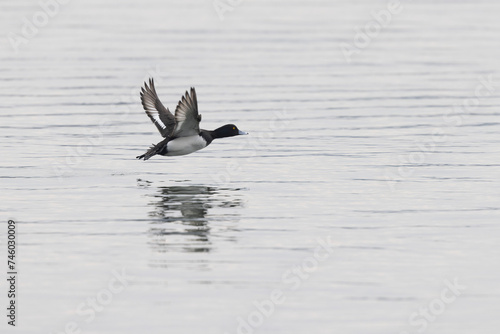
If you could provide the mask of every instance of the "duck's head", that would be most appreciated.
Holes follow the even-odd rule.
[[[215,138],[222,138],[235,136],[240,135],[246,135],[249,133],[239,130],[236,125],[232,124],[227,124],[213,131],[214,135],[215,133]]]

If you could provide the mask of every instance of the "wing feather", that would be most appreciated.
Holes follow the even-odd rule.
[[[175,118],[169,110],[169,109],[164,107],[157,95],[154,84],[154,80],[151,78],[149,81],[149,85],[145,82],[143,87],[141,89],[141,101],[144,109],[146,113],[158,130],[163,137],[171,137],[176,126],[176,122]]]
[[[175,128],[173,132],[173,136],[178,137],[197,135],[200,133],[199,124],[201,120],[201,116],[198,112],[197,99],[196,93],[194,88],[192,87],[189,94],[187,90],[185,94],[179,101],[175,111],[175,118],[176,124]]]

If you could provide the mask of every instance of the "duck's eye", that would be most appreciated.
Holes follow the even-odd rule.
[[[237,128],[233,127],[233,131],[234,130]]]

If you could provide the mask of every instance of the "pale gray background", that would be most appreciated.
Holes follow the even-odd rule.
[[[500,83],[500,4],[496,1],[403,1],[403,10],[348,64],[341,51],[340,43],[353,43],[356,28],[373,20],[370,12],[387,9],[386,1],[245,1],[220,20],[211,1],[70,1],[15,54],[6,37],[10,32],[20,34],[23,21],[41,10],[37,0],[0,1],[0,144],[1,221],[13,218],[19,222],[20,311],[16,333],[59,333],[73,320],[84,333],[237,333],[238,317],[246,318],[256,310],[253,303],[267,298],[275,288],[285,292],[286,298],[254,333],[415,333],[421,328],[408,323],[412,313],[439,298],[447,280],[456,279],[468,288],[426,328],[425,333],[497,333],[499,326],[499,193],[500,183],[499,126],[500,85],[457,125],[445,118],[452,106],[472,97],[481,77],[491,76]],[[186,88],[196,86],[203,128],[211,129],[232,121],[252,136],[220,140],[201,152],[181,158],[156,157],[144,163],[133,159],[160,138],[140,106],[139,90],[144,78],[154,75],[161,100],[172,109]],[[102,291],[117,270],[124,268],[134,280],[89,322],[75,312],[79,305]],[[329,236],[335,242],[334,251],[294,292],[281,278],[290,268],[301,264],[313,255],[319,239]],[[435,130],[448,136],[423,155],[421,145],[430,143]],[[5,254],[5,225],[2,229],[1,254]],[[3,315],[0,328],[10,330]],[[2,310],[7,301],[2,290]]]

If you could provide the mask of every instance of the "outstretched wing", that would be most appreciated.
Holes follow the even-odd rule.
[[[146,82],[140,93],[143,107],[146,113],[154,124],[158,129],[160,133],[163,137],[170,137],[174,130],[176,123],[175,118],[169,110],[163,106],[157,95],[155,88],[153,79],[151,78],[149,81],[149,87]]]
[[[194,88],[191,88],[190,95],[187,91],[180,101],[179,101],[175,111],[175,117],[176,125],[172,136],[178,137],[182,137],[189,136],[198,135],[200,131],[199,126],[201,119],[201,115],[198,114],[198,110],[196,93]]]

